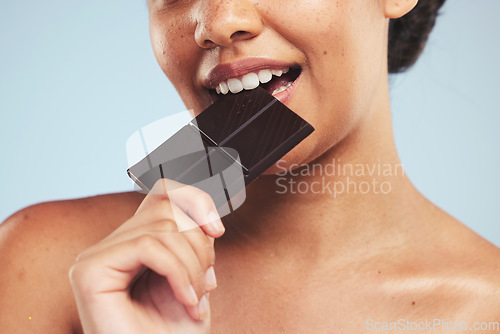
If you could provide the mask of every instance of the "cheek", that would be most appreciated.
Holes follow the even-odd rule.
[[[382,79],[386,74],[384,70],[387,59],[385,53],[384,22],[379,13],[378,4],[374,1],[359,0],[345,1],[324,1],[295,1],[286,7],[288,24],[283,24],[280,31],[284,38],[306,55],[306,59],[303,84],[293,107],[315,127],[316,131],[294,151],[286,157],[291,162],[306,162],[319,156],[346,137],[370,111]],[[300,22],[299,26],[293,22]]]
[[[155,57],[162,70],[179,93],[183,99],[187,96],[186,92],[192,90],[193,79],[195,76],[195,70],[199,60],[198,58],[199,48],[196,44],[193,37],[194,31],[188,24],[178,19],[167,17],[150,17],[150,35]]]
[[[373,83],[373,68],[379,66],[381,51],[384,47],[383,41],[373,43],[378,33],[375,19],[378,14],[378,8],[374,1],[370,0],[314,0],[312,1],[291,1],[276,13],[282,12],[287,24],[282,23],[276,28],[287,41],[302,52],[305,56],[307,75],[311,81],[311,94],[322,108],[338,105],[338,111],[348,111],[354,109],[360,109],[355,106],[366,96],[367,83]]]

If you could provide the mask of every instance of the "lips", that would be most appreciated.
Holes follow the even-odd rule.
[[[249,90],[254,89],[259,86],[263,87],[269,93],[277,97],[277,95],[284,96],[281,93],[289,89],[300,75],[301,71],[301,67],[297,64],[282,62],[274,60],[258,58],[248,58],[239,61],[218,65],[211,70],[203,82],[203,85],[210,90],[210,94],[214,100],[218,98],[218,96],[228,94],[236,94],[244,90]]]

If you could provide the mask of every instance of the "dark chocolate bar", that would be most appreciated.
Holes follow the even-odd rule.
[[[258,87],[255,89],[234,94],[223,95],[188,124],[182,128],[139,162],[127,170],[129,176],[145,191],[149,191],[159,178],[169,178],[184,184],[195,185],[208,192],[212,196],[218,208],[223,205],[305,138],[314,131],[313,127],[262,88]]]

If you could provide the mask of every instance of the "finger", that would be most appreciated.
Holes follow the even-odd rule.
[[[161,218],[161,215],[156,216],[151,216],[152,210],[141,213],[141,215],[150,215],[147,220],[154,221],[144,225],[144,216],[141,222],[137,222],[134,226],[129,228],[103,240],[98,244],[81,254],[80,258],[88,257],[93,254],[98,253],[115,244],[124,242],[138,238],[144,235],[148,235],[158,239],[169,250],[177,257],[187,270],[191,281],[198,296],[201,297],[205,292],[215,289],[216,285],[216,281],[212,266],[215,264],[215,252],[213,246],[213,238],[207,236],[193,220],[189,217],[179,208],[175,204],[171,203],[174,209],[177,222],[171,219],[155,220]],[[179,232],[177,225],[179,222],[190,229],[185,232]]]
[[[189,273],[194,286],[199,296],[208,291],[213,290],[216,286],[216,281],[213,269],[215,262],[215,253],[213,239],[205,234],[195,222],[182,210],[172,203],[172,207],[176,220],[176,224],[185,226],[186,232],[171,233],[171,228],[167,228],[165,233],[163,233],[163,222],[148,225],[149,232],[161,232],[160,239],[185,265]],[[177,238],[170,241],[168,237],[175,233]]]
[[[191,218],[173,203],[161,201],[148,210],[143,212],[133,217],[107,237],[91,248],[80,254],[79,259],[101,251],[106,248],[114,244],[137,238],[145,234],[157,235],[164,245],[176,253],[181,253],[186,252],[190,255],[195,254],[200,264],[204,271],[214,264],[215,260],[214,243],[214,238],[207,236]],[[176,220],[164,218],[166,216],[175,216]],[[179,232],[181,226],[185,230],[184,234]],[[183,240],[176,241],[174,235],[178,237]],[[179,245],[180,241],[184,241],[183,246]],[[169,246],[171,239],[174,244]],[[187,245],[192,249],[186,249]]]
[[[182,233],[196,255],[197,259],[199,260],[200,264],[204,271],[205,282],[207,283],[206,287],[206,291],[212,291],[216,286],[215,274],[213,272],[213,267],[215,263],[215,259],[214,238],[207,235],[198,227],[195,228],[192,228]],[[191,221],[187,215],[173,204],[173,208],[179,221]],[[175,211],[179,210],[179,212]]]
[[[193,186],[183,186],[185,187],[177,188],[169,192],[170,199],[174,203],[191,217],[205,232],[207,234],[213,237],[219,237],[224,233],[225,229],[212,198],[209,194]]]
[[[214,252],[210,248],[205,245],[211,245],[204,232],[197,227],[197,235],[202,237],[195,237],[194,233],[188,233],[166,231],[162,230],[162,222],[157,222],[159,223],[147,225],[151,228],[148,232],[158,239],[172,254],[174,254],[186,269],[188,273],[191,282],[199,298],[205,293],[207,288],[206,284],[205,273],[210,263],[207,263]],[[193,242],[188,240],[188,234],[190,238],[196,240]],[[203,262],[200,260],[199,255],[203,257]],[[204,249],[204,253],[200,251],[200,247]],[[208,252],[210,254],[204,254]]]
[[[155,229],[165,232],[178,233],[177,223],[173,219],[168,217],[173,215],[168,213],[172,209],[164,210],[159,210],[162,208],[158,208],[155,210],[149,210],[141,213],[141,214],[134,216],[124,223],[98,243],[79,254],[77,260],[101,251],[115,244],[131,240],[139,237],[147,233],[153,229],[147,225],[162,223],[162,227],[156,226]],[[170,207],[169,203],[166,204]]]
[[[218,213],[214,203],[210,195],[203,191],[193,186],[187,185],[168,179],[159,179],[139,207],[135,214],[137,214],[145,210],[152,205],[160,201],[170,200],[176,204],[184,211],[208,234],[213,237],[220,237],[224,232],[224,227]]]
[[[191,281],[187,270],[178,258],[157,239],[148,235],[144,235],[135,239],[114,245],[99,253],[88,256],[74,265],[69,273],[72,284],[79,287],[78,291],[86,292],[80,297],[84,299],[103,293],[112,293],[118,291],[128,291],[132,282],[145,266],[158,274],[166,277],[177,300],[185,305],[197,305],[199,300]]]
[[[164,198],[153,201],[148,204],[147,209],[138,210],[136,214],[120,226],[104,239],[100,242],[102,243],[111,239],[114,241],[122,241],[130,239],[139,235],[144,231],[144,227],[151,223],[155,223],[160,221],[166,224],[165,230],[168,231],[190,230],[188,229],[198,228],[198,226],[189,216],[180,214],[182,212],[177,206],[175,214],[173,208],[175,204],[165,197]],[[170,220],[173,224],[169,224]]]
[[[207,235],[198,227],[192,228],[182,233],[185,238],[186,242],[188,242],[191,248],[203,269],[204,290],[201,292],[211,291],[217,287],[216,279],[213,267],[215,263],[215,259],[214,238]],[[178,221],[191,221],[191,219],[182,211],[173,204],[174,213],[178,209],[180,211],[175,214],[179,217]],[[192,277],[192,282],[197,282],[200,277],[197,271]],[[196,284],[195,286],[198,293],[200,292],[199,287],[200,285]]]
[[[194,306],[190,305],[185,305],[185,308],[187,312],[193,319],[204,320],[209,318],[210,316],[210,312],[209,293],[207,292],[206,294],[202,296],[198,304]]]
[[[173,321],[171,328],[172,333],[176,333],[195,332],[187,330],[187,325],[192,326],[193,324],[188,320],[190,324],[185,323],[185,314],[190,318],[197,320],[209,319],[203,311],[207,309],[206,305],[204,305],[205,301],[208,301],[208,293],[206,298],[201,297],[199,304],[195,306],[181,304],[176,302],[172,303],[175,298],[171,289],[164,286],[168,285],[168,281],[162,276],[149,272],[147,280],[150,286],[160,287],[159,289],[155,289],[155,293],[148,296],[140,302],[151,307],[162,310],[162,318],[166,321]],[[207,332],[202,330],[196,330],[195,333],[202,333]],[[136,300],[144,296],[142,295],[136,296]],[[201,325],[198,321],[195,325]]]

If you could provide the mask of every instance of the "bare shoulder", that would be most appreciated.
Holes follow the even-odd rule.
[[[448,217],[439,222],[442,228],[438,228],[434,240],[430,242],[426,257],[436,283],[436,295],[439,299],[436,304],[444,305],[449,312],[442,313],[469,322],[500,321],[500,249],[462,223],[452,217]]]
[[[454,255],[452,248],[443,250],[445,255],[442,263],[444,269],[445,261],[453,261],[455,265],[449,265],[450,269],[447,287],[441,297],[449,300],[451,304],[449,308],[449,319],[463,322],[462,328],[466,328],[483,333],[498,333],[500,329],[500,249],[465,226],[463,232],[459,233],[456,241],[450,241],[456,251]]]
[[[24,333],[28,332],[47,333],[71,333],[78,319],[68,276],[69,269],[80,252],[102,239],[133,215],[145,195],[131,192],[104,195],[72,200],[48,202],[34,205],[17,212],[0,225],[0,297],[0,328],[9,333]]]
[[[373,260],[374,265],[381,262],[380,269],[374,270],[376,279],[369,286],[372,291],[365,291],[365,295],[375,291],[372,295],[375,305],[380,305],[380,296],[390,297],[387,308],[379,308],[381,319],[403,319],[420,324],[429,321],[437,332],[462,332],[458,330],[454,331],[447,327],[458,323],[467,324],[469,331],[464,332],[498,333],[500,324],[500,249],[451,216],[439,214],[435,219],[429,219],[427,227],[417,232],[412,232],[402,245],[396,249],[390,248],[382,260]],[[374,314],[375,306],[369,314]]]
[[[463,274],[463,285],[469,288],[470,293],[466,301],[465,312],[472,314],[481,321],[500,321],[500,248],[480,236],[466,227],[463,238],[459,241],[461,245],[461,250],[455,257],[456,261],[463,264],[463,269],[457,268],[458,272]],[[497,332],[500,328],[496,328]]]

